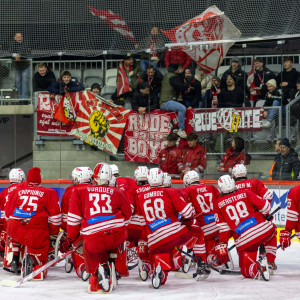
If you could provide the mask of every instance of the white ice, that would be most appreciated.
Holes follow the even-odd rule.
[[[65,273],[63,262],[57,265],[49,270],[47,279],[43,281],[26,282],[18,288],[0,287],[0,299],[21,300],[61,299],[65,300],[72,299],[127,299],[132,300],[136,299],[143,300],[151,299],[152,300],[165,299],[180,300],[187,299],[191,300],[202,299],[273,299],[300,299],[298,287],[300,282],[300,243],[294,242],[291,247],[284,251],[278,250],[276,262],[278,266],[278,269],[268,282],[260,280],[246,279],[239,275],[220,275],[212,271],[210,277],[205,281],[195,281],[195,279],[183,279],[175,278],[173,273],[169,274],[166,285],[157,290],[153,289],[150,280],[143,282],[139,279],[137,269],[132,270],[129,278],[120,279],[117,289],[109,295],[96,294],[92,295],[87,293],[87,283],[78,278],[73,270],[70,274]],[[8,279],[19,280],[18,276],[8,273],[1,269],[0,272],[0,282],[4,279]],[[232,250],[233,258],[237,269],[237,255],[235,250]]]

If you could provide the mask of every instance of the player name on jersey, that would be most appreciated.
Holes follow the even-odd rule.
[[[219,203],[218,202],[218,207],[221,208],[227,204],[230,204],[235,202],[236,201],[247,198],[246,194],[244,193],[240,194],[238,194],[226,199],[225,199]]]

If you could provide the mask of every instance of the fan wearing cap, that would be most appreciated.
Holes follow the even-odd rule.
[[[267,87],[268,91],[266,95],[265,100],[264,107],[270,107],[274,106],[275,107],[282,106],[282,113],[285,114],[285,107],[288,102],[284,96],[282,92],[282,90],[277,88],[276,80],[274,79],[270,79],[267,83]],[[271,122],[275,120],[279,113],[277,108],[266,108],[263,115],[266,120],[267,118],[267,122],[263,122],[262,128],[270,128],[272,124]]]
[[[246,84],[247,78],[247,74],[246,72],[242,70],[242,66],[239,58],[235,57],[233,59],[232,57],[230,68],[226,70],[223,74],[221,78],[221,88],[226,88],[226,80],[228,76],[229,75],[235,78],[236,79],[235,82],[236,87],[240,87],[243,90],[247,91],[247,89],[248,89]]]
[[[161,150],[158,156],[159,161],[159,165],[162,171],[171,174],[171,176],[175,174],[180,174],[180,170],[182,167],[182,152],[180,148],[176,145],[178,139],[178,135],[174,133],[170,133],[170,134],[166,136],[167,145]]]
[[[292,149],[289,141],[287,138],[283,138],[280,143],[281,150],[281,154],[275,157],[275,163],[272,174],[272,179],[275,180],[299,180],[300,164],[297,153],[293,148]]]
[[[7,222],[5,214],[5,207],[9,200],[13,195],[15,191],[27,185],[26,180],[25,174],[23,170],[19,168],[14,168],[9,172],[9,176],[10,186],[4,189],[0,194],[0,209],[1,213],[0,220],[0,256],[5,259],[3,261],[3,266],[4,270],[9,270],[16,273],[19,269],[19,245],[13,241],[10,237],[9,240],[6,236],[6,232]],[[9,244],[6,243],[6,240],[8,240]],[[11,256],[9,252],[13,252]],[[3,257],[5,252],[5,258]]]
[[[101,87],[100,84],[96,83],[93,83],[91,86],[91,92],[96,95],[100,95],[101,91]]]
[[[85,261],[86,272],[91,274],[89,281],[88,293],[99,293],[111,291],[112,286],[111,281],[113,275],[108,273],[108,264],[109,252],[113,251],[126,241],[127,234],[125,226],[126,226],[132,214],[130,204],[124,192],[116,187],[109,186],[112,176],[111,167],[105,163],[98,163],[94,169],[93,176],[96,185],[86,185],[73,191],[71,198],[68,215],[68,236],[71,241],[76,240],[81,233],[83,240],[83,253]],[[120,261],[116,258],[116,268],[118,271]]]
[[[193,132],[188,135],[186,139],[188,141],[188,145],[184,146],[182,150],[182,165],[180,169],[183,175],[188,171],[192,171],[193,170],[200,174],[203,174],[207,164],[206,153],[206,149],[198,143],[198,136],[197,134]]]
[[[250,88],[251,93],[256,91],[258,100],[259,99],[265,99],[266,94],[268,90],[267,89],[266,83],[271,79],[276,79],[276,77],[275,73],[267,68],[266,67],[264,61],[260,58],[256,58],[254,61],[254,69],[255,67],[254,76],[254,83],[256,87],[257,88]]]
[[[133,110],[138,112],[143,115],[144,114],[150,111],[154,110],[159,109],[159,102],[158,95],[150,91],[150,87],[148,82],[144,82],[139,83],[138,88],[136,91],[134,91],[131,105]]]
[[[7,225],[7,234],[15,241],[22,245],[27,247],[27,254],[23,259],[23,268],[22,272],[23,278],[42,266],[47,263],[50,244],[50,236],[57,236],[61,225],[61,215],[59,203],[59,198],[57,192],[53,189],[40,186],[41,182],[41,170],[36,167],[29,170],[27,177],[27,186],[17,190],[6,206],[5,211],[6,215],[9,219]],[[47,270],[33,278],[43,280],[46,276]]]

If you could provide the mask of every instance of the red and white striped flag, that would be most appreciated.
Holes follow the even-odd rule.
[[[120,62],[119,65],[118,72],[117,89],[117,97],[118,97],[123,94],[129,91],[130,91],[129,81],[127,76],[126,73],[124,66],[122,62]]]
[[[252,64],[251,69],[248,76],[247,81],[247,85],[249,89],[253,89],[252,90],[250,93],[250,101],[254,101],[253,102],[257,101],[260,93],[260,89],[255,85],[254,76],[254,58],[252,58]]]
[[[195,45],[191,48],[188,46],[182,46],[182,50],[188,54],[204,71],[206,73],[210,73],[220,66],[228,50],[235,43],[221,43],[222,40],[237,38],[241,37],[241,32],[235,26],[226,15],[215,6],[211,6],[201,14],[168,31],[160,30],[174,43],[180,43],[185,44],[194,42],[217,41],[207,48],[202,45]]]
[[[109,10],[98,10],[90,6],[88,6],[91,12],[94,16],[100,17],[103,21],[107,23],[111,29],[116,31],[131,41],[136,44],[137,43],[132,32],[124,20],[120,15],[116,14]]]

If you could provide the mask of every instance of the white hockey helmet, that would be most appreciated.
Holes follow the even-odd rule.
[[[119,174],[119,169],[117,165],[113,164],[111,165],[110,165],[112,173],[112,175]]]
[[[147,178],[148,182],[151,187],[159,187],[163,186],[164,176],[162,170],[158,168],[151,168],[148,172]]]
[[[77,183],[87,183],[91,182],[92,174],[93,174],[92,170],[88,167],[76,167],[72,172],[71,177],[73,182],[75,182],[76,179],[77,181]]]
[[[223,194],[227,194],[232,192],[237,189],[236,188],[234,179],[229,175],[224,175],[220,177],[218,181],[218,186],[220,190]]]
[[[117,187],[117,183],[116,178],[113,174],[111,177],[111,180],[109,182],[109,186],[116,187]]]
[[[23,170],[19,168],[13,168],[9,173],[9,179],[11,183],[20,183],[25,181],[25,174]]]
[[[140,166],[138,167],[137,167],[134,173],[134,179],[137,181],[147,181],[147,177],[149,170],[146,166]]]
[[[195,171],[194,170],[186,172],[183,178],[183,180],[185,187],[191,186],[190,185],[194,182],[199,182],[200,180],[199,174]]]
[[[112,174],[111,167],[109,164],[105,163],[99,163],[95,166],[92,177],[99,185],[108,185],[111,180]]]
[[[164,171],[163,176],[164,176],[163,185],[165,188],[168,188],[172,186],[172,179],[169,173],[165,172]]]
[[[234,178],[247,177],[247,167],[246,169],[245,165],[241,164],[238,164],[234,166],[232,170],[232,175]]]

